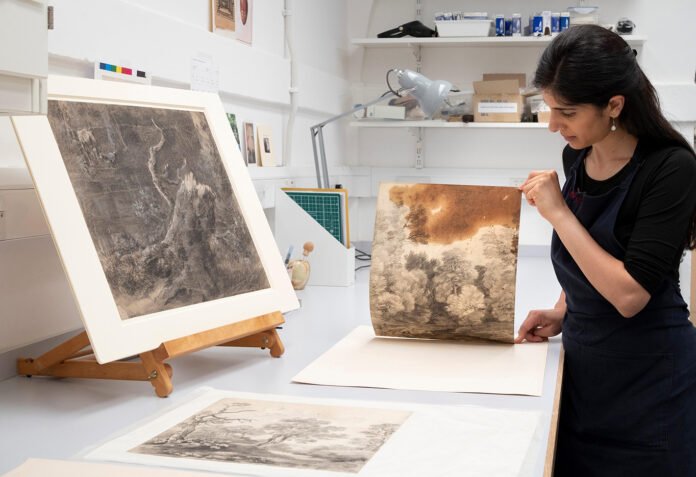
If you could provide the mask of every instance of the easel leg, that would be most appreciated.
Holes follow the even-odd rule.
[[[273,343],[270,347],[270,352],[271,356],[277,358],[283,355],[285,350],[283,343],[278,334],[276,328],[268,331],[272,335],[273,339],[272,341]]]
[[[280,357],[284,352],[284,346],[276,330],[274,329],[264,331],[242,338],[219,344],[219,346],[236,347],[241,347],[268,348],[272,357]]]
[[[36,358],[18,358],[17,363],[17,371],[19,375],[34,376],[48,376],[52,377],[150,381],[155,389],[156,394],[161,397],[166,397],[173,391],[171,382],[172,370],[171,366],[155,359],[151,351],[140,355],[141,362],[118,361],[102,364],[97,363],[94,359],[86,358],[92,354],[89,340],[85,331]],[[85,352],[81,350],[88,348]]]
[[[42,374],[42,371],[55,365],[63,362],[86,347],[90,345],[86,332],[82,332],[71,338],[38,357],[34,359],[30,358],[19,358],[17,361],[17,368],[18,374],[29,376]]]
[[[171,377],[172,374],[170,366],[156,359],[151,351],[140,354],[143,366],[147,375],[147,378],[155,389],[157,396],[162,397],[166,397],[172,392],[173,388]]]

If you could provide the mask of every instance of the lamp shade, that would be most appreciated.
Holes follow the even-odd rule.
[[[396,69],[395,73],[402,88],[410,90],[410,94],[418,100],[420,106],[427,118],[430,118],[440,107],[446,98],[452,87],[450,82],[442,80],[431,80],[419,73],[411,70],[404,70]]]

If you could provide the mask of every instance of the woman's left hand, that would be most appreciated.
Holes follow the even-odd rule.
[[[569,210],[562,195],[557,174],[555,170],[546,170],[542,171],[532,171],[524,183],[518,187],[523,192],[528,203],[532,206],[536,207],[541,215],[552,224],[557,216],[561,215]]]

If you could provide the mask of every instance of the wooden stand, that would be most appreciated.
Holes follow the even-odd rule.
[[[18,358],[17,363],[17,370],[20,375],[126,380],[150,381],[158,397],[167,397],[172,391],[172,368],[165,360],[217,345],[268,348],[272,357],[280,357],[284,352],[284,346],[275,328],[285,322],[281,313],[277,311],[271,313],[163,343],[156,349],[141,353],[138,361],[118,361],[102,364],[88,358],[94,354],[91,350],[88,336],[84,331],[47,352],[37,358]]]

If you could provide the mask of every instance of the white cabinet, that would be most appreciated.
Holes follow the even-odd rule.
[[[46,112],[46,81],[48,66],[47,43],[47,7],[42,0],[1,0],[0,5],[0,64],[0,114],[29,114]]]
[[[29,174],[26,169],[8,117],[0,117],[0,303],[2,307],[0,314],[0,354],[74,329],[79,326],[79,317],[58,255],[54,246]],[[48,69],[47,36],[47,8],[43,0],[0,0],[0,116],[46,113],[46,80]],[[9,363],[1,369],[10,369]]]
[[[28,344],[44,340],[78,328],[80,324],[79,314],[73,301],[71,291],[58,254],[55,248],[38,199],[27,170],[23,168],[0,167],[0,330],[0,355]],[[0,373],[8,367],[0,365]],[[5,379],[7,375],[0,374],[0,379]]]
[[[37,198],[35,190],[30,187],[20,189],[14,189],[4,190],[0,188],[0,242],[4,240],[10,240],[47,235],[50,233],[43,216],[40,204]]]

